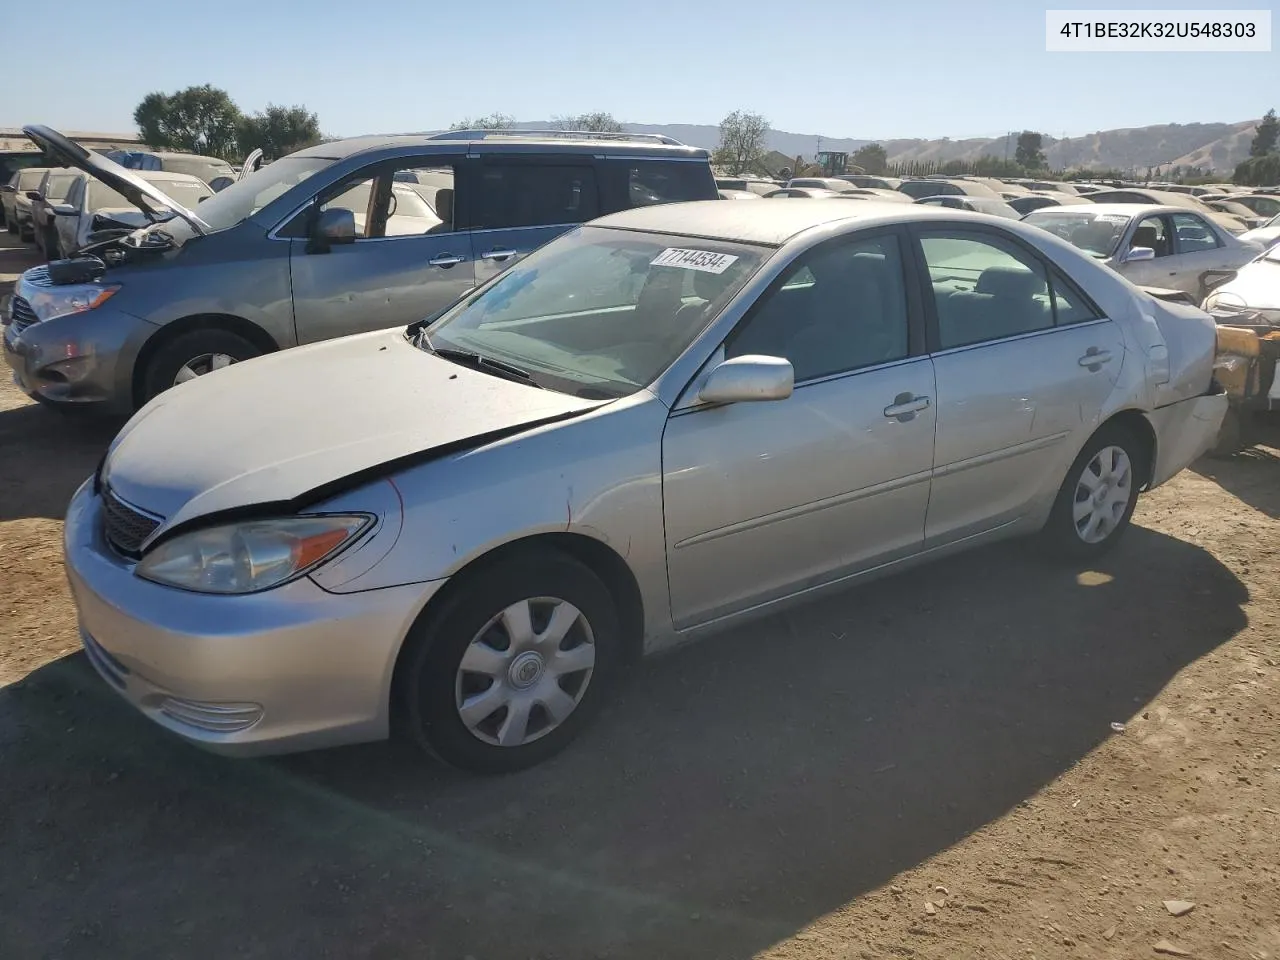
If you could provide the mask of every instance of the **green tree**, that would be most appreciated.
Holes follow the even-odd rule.
[[[1258,124],[1256,128],[1256,132],[1251,144],[1250,153],[1251,158],[1263,157],[1276,151],[1278,141],[1280,141],[1280,125],[1274,109],[1270,109]]]
[[[237,139],[241,113],[226,91],[206,84],[187,88],[171,94],[153,92],[144,97],[134,111],[134,119],[144,142],[154,148],[180,150],[227,159],[238,159]]]
[[[1042,168],[1046,166],[1046,157],[1042,151],[1043,141],[1042,135],[1037,132],[1024,130],[1018,136],[1015,154],[1015,160],[1017,164],[1027,170],[1033,170]]]
[[[553,125],[560,130],[612,133],[621,133],[625,132],[623,124],[608,112],[591,112],[578,115],[560,116],[553,119]]]
[[[863,168],[869,175],[880,175],[886,173],[888,166],[887,152],[880,143],[870,143],[859,148],[851,155],[850,162]]]
[[[239,153],[243,155],[261,147],[267,160],[272,160],[320,142],[322,138],[317,114],[309,111],[302,105],[287,107],[269,103],[264,111],[241,118],[238,134]]]
[[[1249,158],[1238,165],[1233,176],[1233,182],[1240,185],[1253,186],[1272,185],[1280,182],[1280,153],[1272,153],[1267,155]]]
[[[769,129],[769,122],[761,114],[736,110],[726,116],[720,123],[720,142],[712,156],[712,163],[728,170],[731,175],[737,176],[747,170],[759,167],[767,153],[766,140]]]
[[[496,112],[490,115],[473,118],[466,118],[451,125],[449,130],[508,130],[514,128],[516,119],[512,116]]]

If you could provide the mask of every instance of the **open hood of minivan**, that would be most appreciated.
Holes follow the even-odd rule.
[[[161,210],[165,208],[185,221],[200,235],[208,233],[211,228],[194,213],[175,201],[150,182],[102,155],[87,149],[47,126],[34,124],[23,127],[23,133],[50,156],[69,166],[78,168],[109,186],[138,207],[150,220],[155,221]]]

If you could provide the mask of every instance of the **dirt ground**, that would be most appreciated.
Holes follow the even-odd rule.
[[[1144,499],[1123,545],[1094,571],[1052,569],[1015,544],[940,563],[646,662],[620,697],[573,749],[544,767],[503,779],[473,779],[441,768],[396,745],[374,745],[265,761],[227,761],[190,748],[137,716],[93,674],[80,652],[59,553],[64,502],[100,456],[114,425],[70,421],[28,403],[5,380],[0,402],[0,957],[6,958],[701,958],[1087,958],[1280,956],[1280,606],[1280,438],[1227,462],[1205,462]],[[0,273],[22,265],[17,254],[0,250]],[[1164,900],[1194,902],[1191,912],[1175,918]]]

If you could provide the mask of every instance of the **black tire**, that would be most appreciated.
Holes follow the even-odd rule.
[[[1120,424],[1108,424],[1097,431],[1085,445],[1071,466],[1057,496],[1049,519],[1041,533],[1042,542],[1051,554],[1066,560],[1081,561],[1098,557],[1113,548],[1128,527],[1142,486],[1148,473],[1147,449],[1130,431]],[[1101,539],[1094,541],[1086,540],[1078,526],[1073,512],[1078,499],[1084,491],[1081,481],[1085,471],[1099,453],[1109,447],[1118,447],[1124,452],[1129,462],[1128,478],[1110,487],[1115,490],[1125,485],[1128,495],[1121,517],[1112,523]]]
[[[179,335],[161,346],[151,358],[144,373],[142,402],[146,402],[173,385],[179,372],[184,366],[201,357],[212,354],[226,354],[238,362],[259,356],[262,352],[258,347],[243,337],[224,329],[210,328]]]
[[[608,589],[590,570],[572,558],[553,550],[530,551],[505,558],[472,572],[435,613],[419,622],[410,633],[397,678],[397,727],[430,754],[448,764],[474,773],[493,774],[509,773],[538,764],[566,748],[603,704],[625,658],[616,605]],[[559,725],[519,746],[500,746],[482,739],[462,721],[456,701],[461,661],[472,642],[499,613],[521,600],[544,597],[568,601],[582,613],[594,638],[595,664],[575,707]],[[490,717],[496,726],[505,716],[502,708]],[[549,723],[549,713],[539,715]]]

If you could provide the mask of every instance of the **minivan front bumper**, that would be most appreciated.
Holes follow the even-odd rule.
[[[143,344],[159,327],[107,305],[94,310],[25,324],[16,317],[3,327],[3,356],[13,372],[14,383],[33,398],[57,405],[91,407],[104,413],[127,415],[133,411],[133,366]]]

